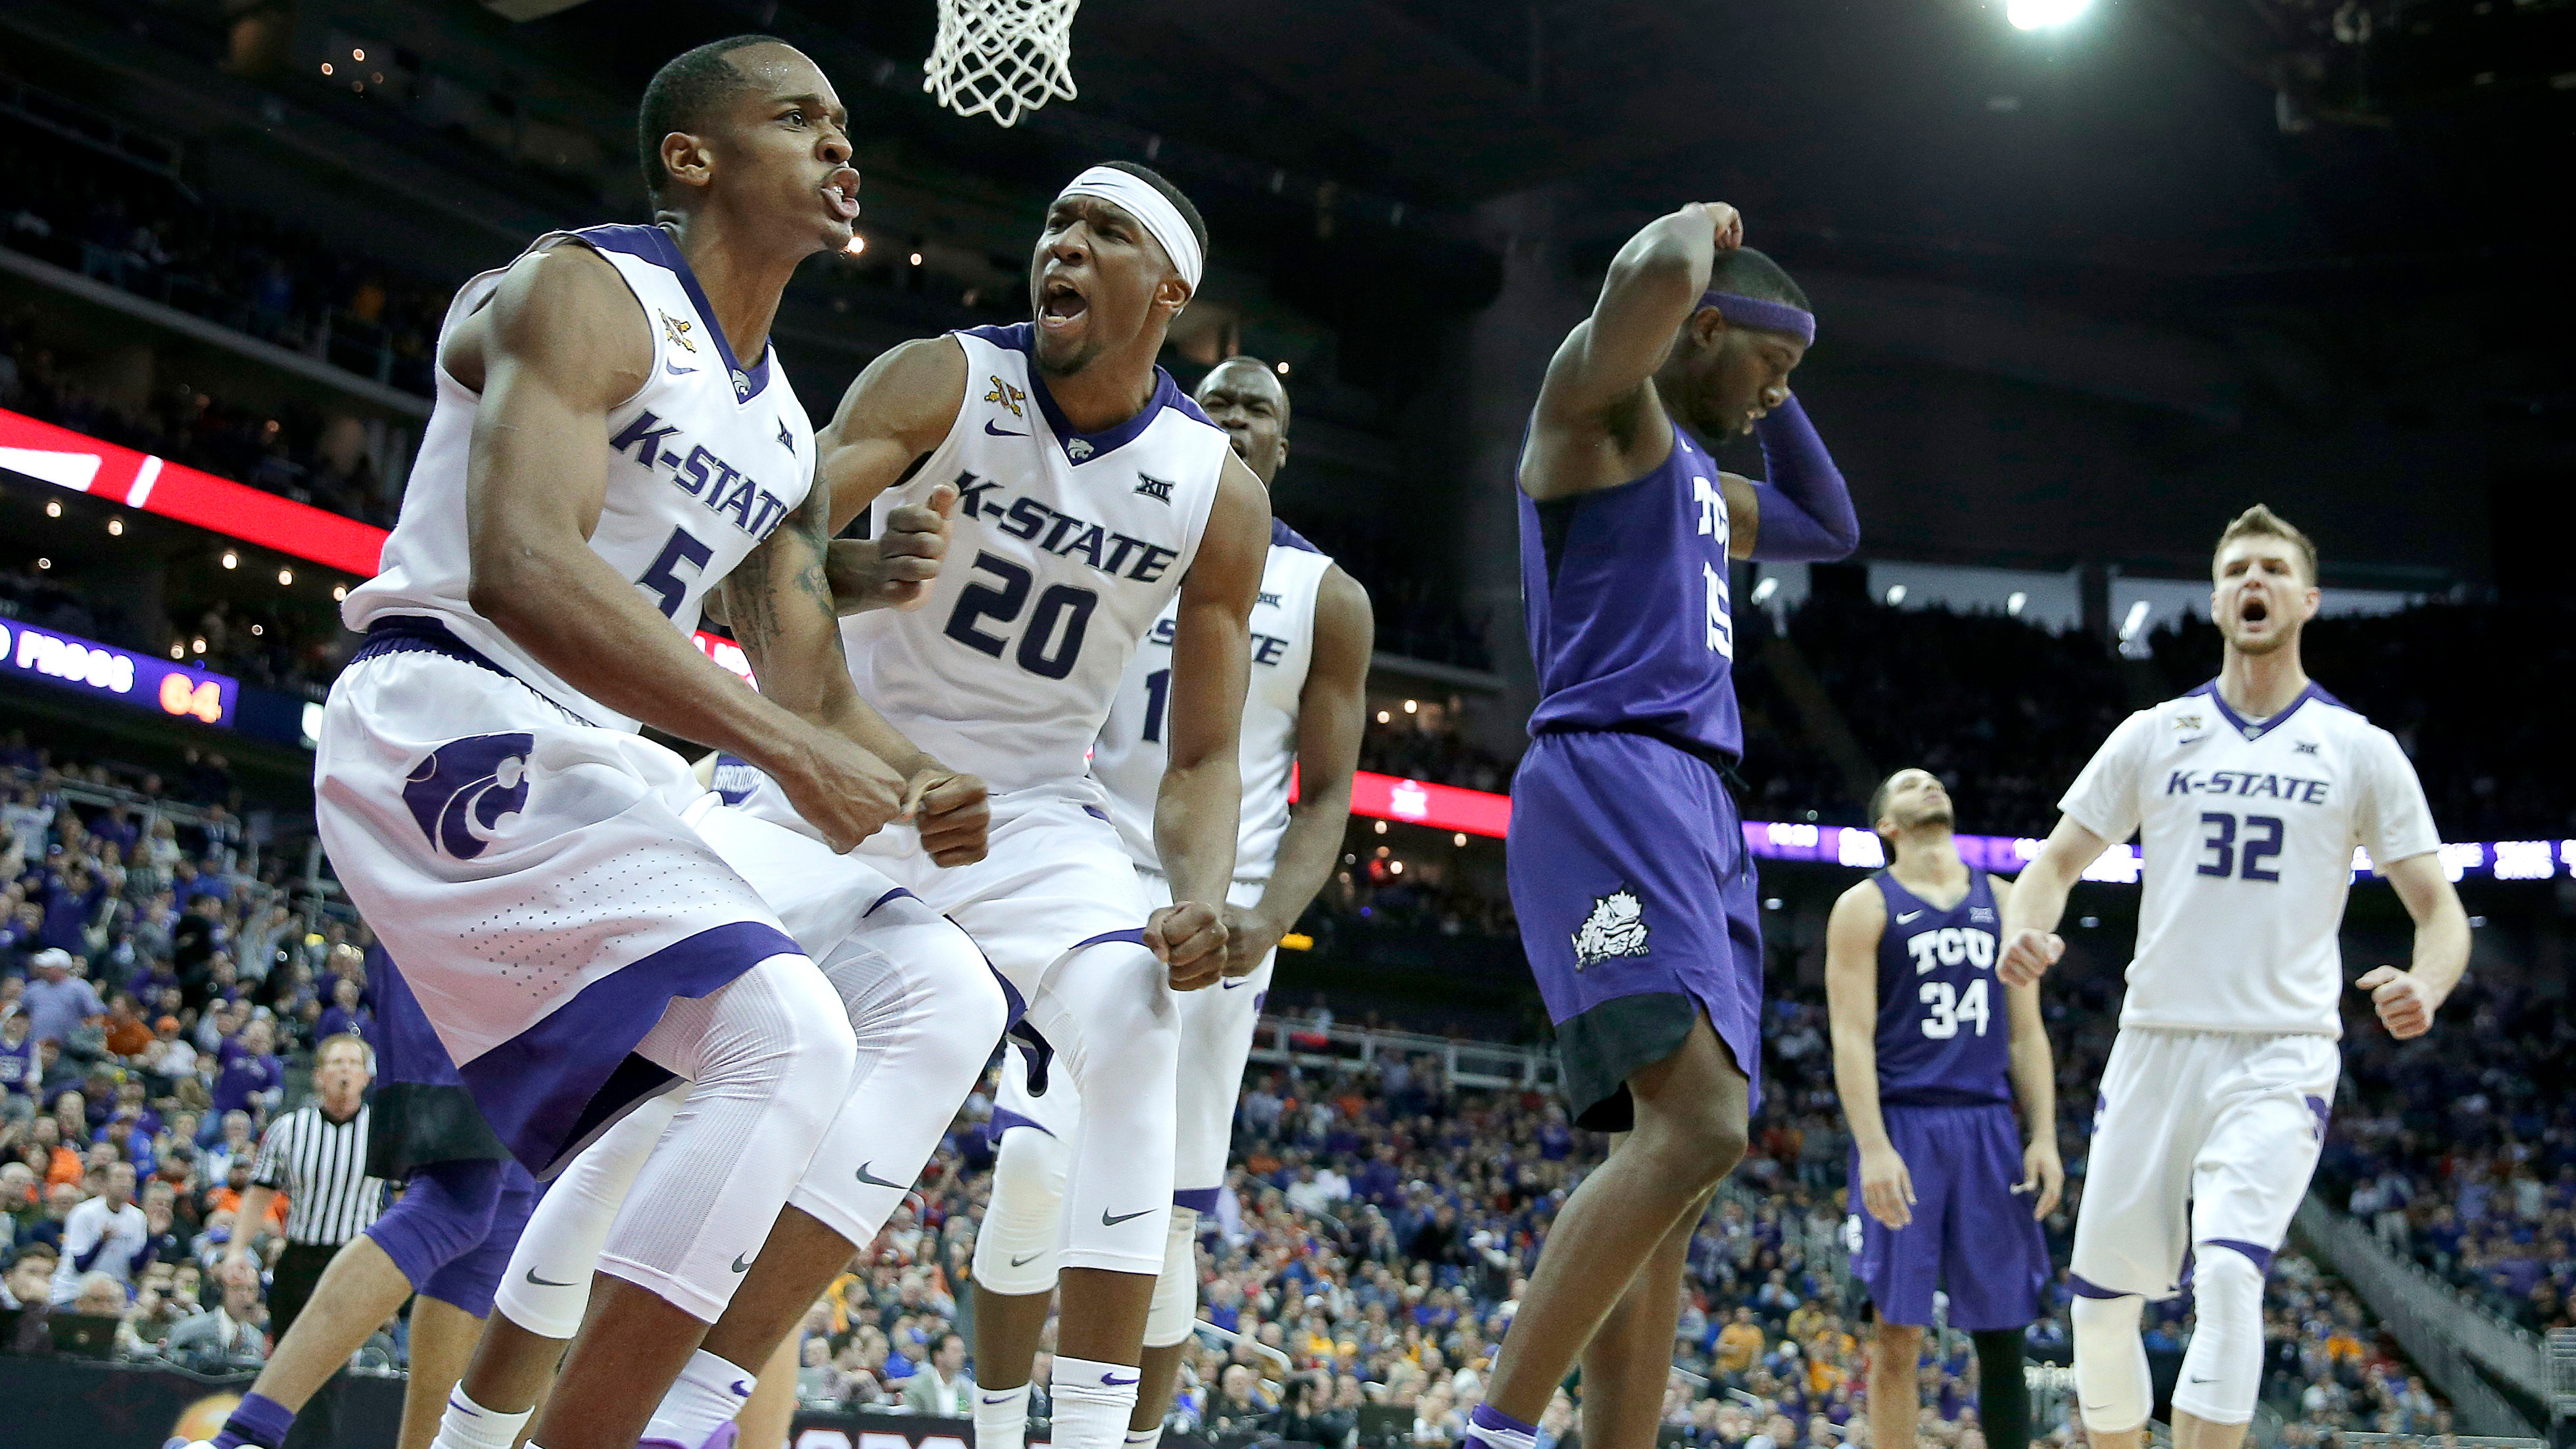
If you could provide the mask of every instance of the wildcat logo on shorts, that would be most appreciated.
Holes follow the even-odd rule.
[[[1577,971],[1614,958],[1646,956],[1648,949],[1649,928],[1643,917],[1642,903],[1634,892],[1624,887],[1597,898],[1583,924],[1572,935]]]
[[[433,846],[459,861],[478,857],[488,845],[485,833],[496,829],[502,816],[521,812],[528,800],[527,758],[533,747],[532,733],[501,733],[456,739],[434,750],[409,772],[402,792],[404,802]]]

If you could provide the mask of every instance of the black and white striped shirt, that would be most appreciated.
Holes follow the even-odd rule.
[[[348,1122],[333,1122],[314,1101],[272,1122],[262,1138],[252,1182],[284,1192],[288,1199],[287,1241],[292,1244],[338,1247],[356,1236],[380,1214],[385,1183],[366,1174],[370,1109],[364,1105]]]

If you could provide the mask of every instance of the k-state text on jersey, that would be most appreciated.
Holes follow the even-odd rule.
[[[2177,769],[2170,774],[2164,794],[2186,794],[2231,795],[2241,798],[2269,798],[2300,803],[2326,805],[2332,782],[2252,771],[2230,770],[2202,771]]]
[[[764,538],[788,508],[785,502],[702,445],[692,445],[684,456],[670,443],[684,440],[677,424],[665,423],[649,410],[641,413],[609,443],[614,452],[632,451],[638,462],[670,470],[672,483],[701,501],[710,512],[730,517],[736,525],[755,538]]]
[[[1158,582],[1180,551],[1154,544],[1059,511],[1033,498],[1018,495],[1006,503],[1000,497],[1004,484],[961,469],[954,481],[961,494],[961,515],[986,517],[1000,533],[1032,542],[1043,551],[1067,558],[1078,557],[1097,570],[1144,583]]]

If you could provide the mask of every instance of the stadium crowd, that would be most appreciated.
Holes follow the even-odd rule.
[[[2319,1171],[2320,1189],[2368,1225],[2386,1247],[2405,1254],[2526,1329],[2576,1328],[2576,1111],[2567,1075],[2576,1058],[2576,1030],[2557,1001],[2473,977],[2444,1009],[2458,1018],[2445,1031],[2402,1044],[2375,1033],[2358,1033],[2350,1045],[2347,1075],[2356,1100],[2338,1112]],[[2457,1050],[2463,1037],[2479,1043],[2474,1054]]]
[[[13,1310],[4,1351],[44,1351],[56,1314],[114,1319],[116,1353],[214,1370],[257,1362],[265,1348],[260,1290],[219,1284],[212,1270],[243,1225],[234,1220],[259,1158],[261,1134],[286,1097],[288,1062],[334,1034],[371,1032],[363,957],[367,932],[286,895],[274,854],[260,867],[223,758],[193,752],[184,775],[115,777],[103,766],[57,765],[14,730],[0,745],[0,1259],[0,1309]],[[252,1250],[268,1262],[283,1243],[286,1201],[279,1196],[252,1232]]]

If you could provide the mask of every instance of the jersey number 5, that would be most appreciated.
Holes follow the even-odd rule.
[[[972,581],[964,587],[943,632],[953,639],[999,660],[1008,649],[1021,667],[1048,680],[1065,679],[1078,659],[1088,624],[1099,600],[1094,591],[1065,584],[1052,585],[1037,596],[1034,610],[1029,607],[1034,575],[1024,566],[989,552],[980,552],[972,565],[976,573],[998,579],[998,585]],[[978,628],[978,620],[989,618],[1002,625],[1014,624],[1026,610],[1031,617],[1014,651],[1009,641]]]

